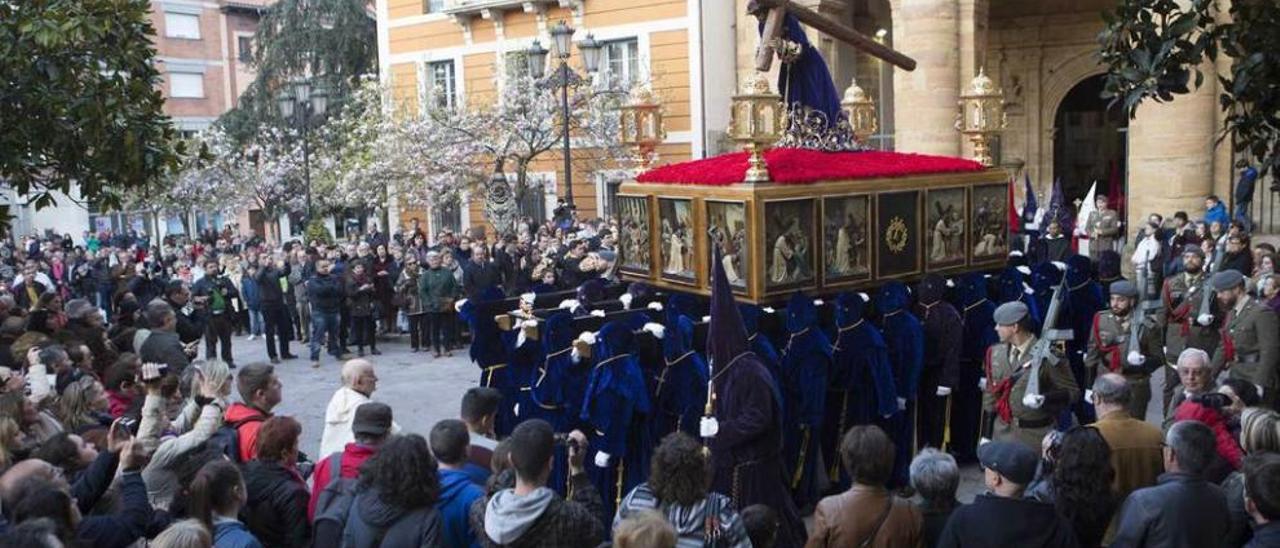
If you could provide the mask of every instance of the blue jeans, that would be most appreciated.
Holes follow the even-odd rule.
[[[1236,204],[1235,209],[1234,220],[1240,221],[1244,226],[1246,232],[1252,232],[1253,228],[1253,223],[1249,211],[1251,201],[1243,201]]]
[[[248,309],[249,321],[249,329],[250,335],[255,335],[259,336],[263,335],[263,328],[264,324],[262,311],[259,309]]]
[[[97,305],[102,311],[105,319],[109,321],[111,316],[113,289],[109,288],[103,289],[97,289]]]
[[[328,354],[337,357],[342,354],[339,342],[339,314],[335,312],[322,312],[313,308],[311,318],[310,359],[317,362],[320,357],[320,346],[322,340],[328,340]]]

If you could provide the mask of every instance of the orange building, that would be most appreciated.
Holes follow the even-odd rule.
[[[399,102],[419,106],[429,97],[452,105],[494,100],[505,67],[524,62],[524,53],[537,38],[544,46],[552,42],[547,31],[561,19],[576,29],[575,42],[590,34],[604,43],[599,70],[613,77],[649,82],[663,102],[668,136],[657,152],[662,162],[680,161],[721,152],[735,76],[733,57],[735,33],[725,22],[733,19],[733,2],[686,0],[377,0],[376,5],[381,76]],[[604,216],[610,211],[612,194],[631,171],[607,169],[589,172],[575,165],[572,176],[574,200],[583,219]],[[464,201],[456,210],[443,205],[431,211],[402,208],[393,212],[391,223],[405,226],[419,218],[435,229],[485,225],[479,196]],[[558,196],[563,196],[563,158],[558,150],[540,156],[530,171],[530,180],[543,182],[542,203],[524,204],[524,211],[549,214]],[[569,64],[581,71],[581,61],[575,49]]]

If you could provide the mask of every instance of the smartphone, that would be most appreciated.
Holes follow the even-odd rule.
[[[132,437],[136,436],[141,422],[132,418],[122,417],[116,421],[115,426],[117,434],[127,434],[127,437]]]

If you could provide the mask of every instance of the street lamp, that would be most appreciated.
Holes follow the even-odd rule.
[[[560,88],[561,92],[561,104],[565,182],[565,203],[570,206],[574,206],[572,179],[568,91],[570,87],[581,85],[587,81],[569,66],[568,61],[571,55],[571,43],[575,30],[561,19],[550,31],[552,50],[548,50],[535,40],[531,47],[526,51],[530,74],[534,79],[542,80],[541,85],[548,89]],[[583,61],[584,68],[589,75],[598,71],[602,44],[589,34],[584,40],[578,42],[577,46]],[[550,53],[560,61],[554,74],[546,75],[546,64]]]
[[[309,136],[310,126],[323,117],[327,109],[327,92],[321,87],[313,87],[311,80],[300,77],[285,85],[277,99],[281,115],[285,120],[300,126],[302,134],[304,158],[304,179],[306,187],[306,208],[303,229],[312,221],[312,194],[311,190]]]

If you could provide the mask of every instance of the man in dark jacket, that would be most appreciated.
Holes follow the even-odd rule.
[[[321,259],[315,262],[315,275],[306,282],[308,299],[311,307],[311,323],[310,356],[313,368],[319,368],[320,350],[321,345],[327,338],[329,354],[339,358],[347,353],[341,344],[339,329],[341,307],[345,297],[342,280],[330,273],[334,264],[329,259]]]
[[[175,331],[183,344],[189,344],[199,340],[203,337],[208,320],[203,308],[194,308],[190,313],[183,311],[190,302],[192,295],[190,290],[182,280],[174,279],[166,286],[164,301],[171,306],[176,316]],[[139,300],[143,305],[148,304]]]
[[[498,266],[488,259],[488,254],[484,244],[472,245],[472,260],[464,266],[463,277],[463,289],[468,299],[473,299],[480,295],[487,287],[498,286],[502,283],[502,274]]]
[[[1157,485],[1134,491],[1125,502],[1118,517],[1115,537],[1111,546],[1115,548],[1154,546],[1175,548],[1219,545],[1229,529],[1229,516],[1225,496],[1219,487],[1201,477],[1216,457],[1216,439],[1212,429],[1198,421],[1184,421],[1175,424],[1166,432],[1163,450],[1165,473],[1158,477]]]
[[[209,315],[205,336],[206,350],[205,356],[207,360],[216,357],[219,344],[221,349],[221,359],[231,367],[235,368],[231,337],[235,324],[236,313],[234,301],[240,297],[235,285],[223,274],[219,262],[211,259],[205,263],[205,276],[194,284],[192,292],[197,301],[203,301]]]
[[[956,509],[952,514],[938,542],[939,548],[1005,546],[1073,547],[1077,545],[1072,525],[1057,513],[1053,505],[1022,497],[1026,486],[1034,479],[1038,461],[1037,453],[1025,445],[1014,441],[993,441],[978,447],[977,454],[983,468],[985,484],[989,492],[975,497],[973,503]]]
[[[1271,546],[1280,546],[1280,455],[1267,452],[1260,452],[1246,458],[1244,462],[1245,507],[1255,525],[1252,540],[1245,548],[1261,548]]]
[[[267,353],[272,364],[278,364],[281,358],[287,360],[297,358],[289,350],[290,331],[288,311],[281,279],[289,276],[291,272],[290,265],[282,257],[273,261],[266,253],[260,255],[260,267],[254,278],[258,286],[260,305],[264,326]],[[277,354],[277,343],[279,348],[279,354]]]
[[[587,437],[576,429],[570,434],[569,457],[571,500],[565,500],[545,486],[552,468],[555,441],[552,426],[541,419],[532,419],[519,424],[510,435],[510,459],[515,470],[516,487],[496,492],[486,503],[474,505],[472,509],[472,525],[482,546],[489,548],[500,546],[563,548],[595,548],[606,535],[601,521],[602,503],[600,496],[583,469],[583,460],[587,450]]]
[[[444,546],[451,548],[468,548],[474,543],[475,533],[470,527],[469,512],[473,503],[485,495],[482,487],[473,482],[465,469],[476,465],[467,462],[467,451],[470,441],[466,424],[457,419],[447,419],[439,422],[431,429],[429,441],[431,450],[439,462],[440,497],[436,505],[442,516]]]
[[[170,372],[180,375],[190,362],[186,349],[175,330],[177,325],[177,316],[173,308],[166,302],[156,300],[146,306],[145,316],[151,332],[140,342],[135,341],[140,359],[144,362],[161,363],[166,364]]]

